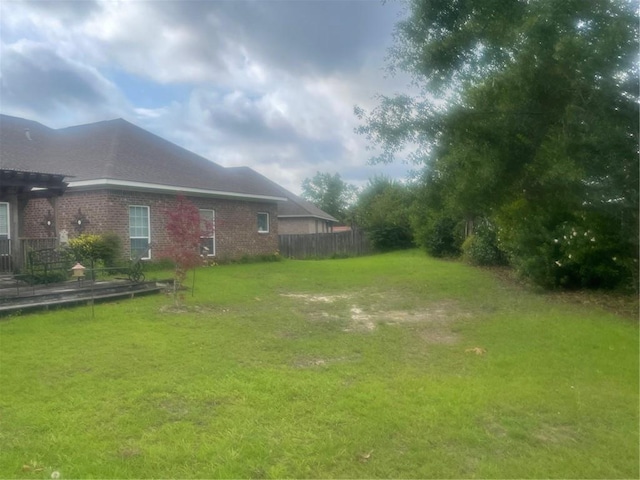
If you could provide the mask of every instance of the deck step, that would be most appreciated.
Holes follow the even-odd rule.
[[[158,293],[166,289],[166,284],[155,282],[147,282],[135,284],[129,282],[125,283],[116,283],[107,282],[86,286],[77,286],[72,284],[35,290],[28,287],[16,290],[16,295],[5,295],[0,298],[0,316],[5,316],[16,312],[82,304],[87,304],[124,298],[133,298],[134,296]]]

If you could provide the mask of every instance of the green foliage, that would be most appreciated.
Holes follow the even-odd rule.
[[[240,264],[259,263],[264,263],[277,262],[282,261],[282,257],[280,256],[279,252],[276,252],[272,254],[246,255],[244,255],[239,259],[235,262]]]
[[[272,254],[244,255],[239,258],[234,259],[228,258],[216,258],[215,264],[218,265],[243,264],[264,263],[278,262],[283,260],[283,259],[278,250]]]
[[[490,222],[483,220],[478,223],[475,228],[473,233],[466,238],[462,245],[462,249],[463,259],[472,265],[487,266],[505,265],[507,261],[506,255],[500,249],[498,245],[498,238],[494,227]]]
[[[116,267],[121,260],[123,255],[121,239],[116,233],[108,232],[101,235],[102,241],[99,258],[104,262],[105,267]]]
[[[460,255],[463,235],[463,232],[459,222],[455,219],[449,216],[437,216],[429,219],[424,223],[417,227],[417,238],[420,243],[430,255],[438,258],[443,257],[456,257]]]
[[[98,261],[102,261],[105,267],[115,267],[122,256],[122,251],[120,238],[115,233],[106,233],[101,235],[89,234],[83,234],[69,240],[68,248],[74,260],[81,263],[94,264]]]
[[[356,217],[358,225],[367,232],[367,236],[376,250],[385,251],[410,248],[414,246],[412,230],[410,220],[410,207],[413,200],[413,195],[409,187],[386,177],[374,177],[360,194],[356,208]]]
[[[175,268],[175,264],[171,259],[167,258],[158,258],[160,259],[148,260],[143,261],[144,266],[144,270],[149,272],[168,271],[173,271]]]
[[[375,249],[383,252],[388,251],[411,248],[414,246],[413,241],[413,234],[408,225],[401,226],[389,224],[372,225],[367,230],[367,235]]]
[[[550,218],[549,209],[536,207],[520,201],[502,210],[499,219],[502,225],[500,229],[501,244],[513,260],[514,267],[523,275],[548,288],[564,287],[569,288],[615,288],[620,286],[634,288],[633,270],[638,268],[632,254],[633,242],[629,239],[626,246],[626,254],[621,254],[620,233],[621,224],[608,217],[592,215],[588,216],[567,216]]]
[[[69,239],[68,247],[75,261],[80,262],[90,261],[94,261],[98,259],[101,241],[101,237],[99,235],[91,234],[81,234],[80,236]]]
[[[75,258],[68,249],[62,248],[60,249],[51,249],[33,250],[28,252],[28,263],[18,278],[23,281],[30,284],[44,284],[61,282],[69,279],[71,266],[76,262]]]
[[[334,174],[317,172],[313,178],[306,178],[302,184],[302,197],[309,201],[325,212],[331,215],[339,221],[345,223],[350,223],[350,208],[354,204],[357,193],[357,188],[343,181],[339,173]]]
[[[411,159],[425,164],[424,184],[426,203],[415,216],[426,226],[418,234],[421,244],[428,243],[424,233],[435,227],[432,218],[450,217],[462,223],[485,217],[497,225],[510,260],[522,273],[544,286],[611,286],[637,276],[638,264],[639,164],[638,147],[639,117],[637,45],[638,41],[637,13],[632,2],[614,0],[574,1],[477,1],[411,0],[409,16],[397,27],[397,42],[392,55],[392,67],[408,71],[427,94],[412,98],[403,95],[391,98],[382,97],[379,107],[368,115],[360,109],[357,113],[367,123],[358,130],[384,149],[378,161],[391,161],[407,144],[418,145]],[[566,223],[583,232],[589,231],[604,242],[594,249],[592,245],[572,246],[571,261],[563,263],[553,242],[559,228]],[[564,266],[554,267],[556,260]]]

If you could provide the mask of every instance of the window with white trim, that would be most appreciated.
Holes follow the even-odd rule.
[[[257,218],[258,232],[261,233],[268,233],[269,231],[269,213],[260,212],[257,214]]]
[[[199,209],[201,224],[201,249],[202,255],[211,256],[215,256],[215,211],[210,209]]]
[[[10,255],[10,245],[9,238],[10,240],[9,219],[9,204],[5,202],[0,202],[0,255]]]
[[[150,218],[148,206],[135,206],[129,206],[129,230],[131,258],[135,259],[139,258],[144,259],[150,259],[150,253],[149,249],[150,243]]]

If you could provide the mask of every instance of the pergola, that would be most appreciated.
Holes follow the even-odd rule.
[[[23,233],[23,214],[28,201],[35,198],[47,198],[53,203],[55,199],[64,193],[68,185],[64,180],[67,175],[9,169],[0,167],[0,202],[6,202],[9,206],[9,232],[11,232],[11,239],[0,239],[0,271],[10,271],[21,267],[23,263],[22,245],[19,240]]]
[[[0,168],[0,200],[4,200],[14,195],[20,198],[28,199],[33,198],[49,198],[62,195],[66,189],[67,185],[64,181],[65,175],[7,169]]]

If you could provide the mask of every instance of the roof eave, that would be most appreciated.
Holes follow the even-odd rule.
[[[267,195],[250,194],[235,192],[222,191],[188,187],[121,180],[103,178],[101,179],[74,181],[68,183],[68,190],[86,190],[110,188],[125,190],[145,191],[155,193],[182,193],[197,196],[236,199],[241,199],[255,201],[287,201],[287,198]]]
[[[298,215],[280,215],[279,213],[278,218],[309,218],[309,217],[323,220],[338,223],[340,222],[337,219],[324,217],[316,215],[311,214],[303,215],[302,214]]]

